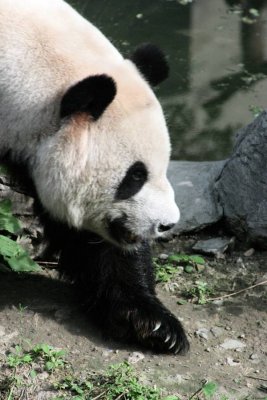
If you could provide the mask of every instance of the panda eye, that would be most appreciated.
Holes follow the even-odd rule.
[[[139,168],[132,172],[131,178],[135,181],[140,181],[145,179],[146,175],[147,175],[146,170]]]
[[[124,200],[128,199],[138,193],[146,182],[148,178],[148,172],[146,167],[144,163],[140,161],[137,161],[129,167],[123,179],[119,185],[116,192],[115,199],[118,200]]]

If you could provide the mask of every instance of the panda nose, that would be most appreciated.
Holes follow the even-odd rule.
[[[168,231],[174,227],[175,225],[176,224],[172,223],[167,225],[160,224],[157,229],[159,233],[165,232]]]

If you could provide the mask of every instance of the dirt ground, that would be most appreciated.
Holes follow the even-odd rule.
[[[254,400],[267,398],[267,285],[261,285],[231,297],[203,304],[198,304],[188,301],[184,304],[179,304],[196,280],[206,281],[213,292],[210,297],[229,294],[267,280],[267,252],[256,251],[251,255],[244,255],[248,248],[238,245],[225,258],[205,257],[207,264],[201,272],[194,271],[190,273],[182,272],[174,277],[170,283],[158,283],[158,292],[161,299],[183,322],[191,343],[191,351],[187,356],[155,355],[137,348],[122,346],[116,343],[103,340],[101,336],[88,322],[76,303],[72,285],[57,279],[55,269],[46,269],[39,275],[1,274],[0,285],[0,363],[8,349],[26,338],[32,343],[47,343],[56,347],[67,349],[70,362],[79,371],[85,369],[104,370],[108,365],[127,360],[134,365],[143,382],[164,388],[167,392],[179,395],[181,399],[189,399],[202,385],[205,380],[217,383],[219,387],[214,399],[222,399],[224,393],[231,399],[243,399],[247,396]],[[188,236],[158,245],[155,249],[155,254],[168,254],[180,252],[192,253],[191,247],[200,236]],[[45,382],[35,399],[49,399],[49,391],[45,392]]]

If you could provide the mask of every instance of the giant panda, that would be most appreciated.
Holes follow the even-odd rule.
[[[179,210],[174,200],[174,194],[166,175],[170,152],[169,136],[161,106],[151,88],[167,77],[168,68],[165,58],[158,48],[149,44],[141,46],[126,60],[102,33],[62,0],[0,0],[0,157],[27,169],[42,208],[47,233],[53,246],[60,248],[60,265],[65,274],[76,284],[89,317],[101,328],[104,334],[116,340],[131,342],[155,351],[175,354],[187,352],[189,345],[183,327],[177,319],[157,298],[150,249],[150,242],[162,236],[179,221]]]

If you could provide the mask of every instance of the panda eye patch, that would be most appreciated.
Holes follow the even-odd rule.
[[[128,199],[138,193],[148,179],[148,172],[146,167],[144,163],[140,161],[137,161],[129,167],[123,179],[119,185],[116,192],[115,199],[118,200],[124,200]]]

